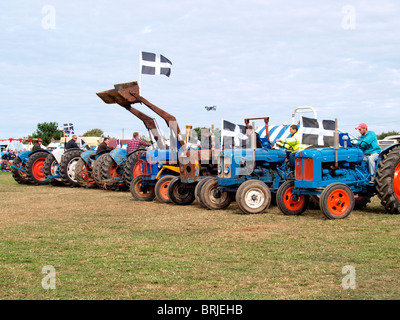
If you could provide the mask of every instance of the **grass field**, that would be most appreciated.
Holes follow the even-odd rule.
[[[399,241],[400,231],[400,216],[385,213],[378,200],[374,198],[364,211],[355,211],[345,220],[327,220],[319,210],[310,210],[299,216],[284,216],[275,205],[267,213],[258,215],[242,215],[234,202],[226,211],[211,211],[203,209],[195,203],[189,206],[134,201],[129,192],[114,192],[95,189],[18,185],[9,173],[0,173],[0,217],[0,299],[143,299],[147,300],[166,299],[224,299],[400,299]],[[47,290],[42,287],[42,267],[51,265],[56,271],[56,288]],[[342,268],[349,265],[355,268],[355,289],[344,289],[341,282],[349,273],[342,273]]]

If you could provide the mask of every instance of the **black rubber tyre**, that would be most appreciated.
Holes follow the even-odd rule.
[[[171,201],[172,202],[178,205],[188,205],[192,203],[195,199],[194,192],[194,187],[189,186],[186,184],[181,183],[181,181],[180,177],[174,177],[174,178],[170,183],[168,189],[168,195]]]
[[[354,195],[351,189],[346,185],[342,183],[332,183],[325,188],[322,192],[320,196],[320,207],[325,216],[329,219],[343,219],[347,217],[352,211],[354,207],[355,203]]]
[[[303,213],[308,207],[310,197],[306,195],[297,196],[293,195],[294,181],[285,181],[279,188],[277,192],[276,199],[278,208],[286,215],[299,215]]]
[[[257,180],[249,180],[241,184],[236,193],[236,201],[239,207],[243,213],[250,214],[257,214],[265,212],[269,208],[271,201],[271,193],[267,185],[261,181]]]
[[[60,162],[59,166],[59,170],[60,176],[64,184],[70,187],[79,187],[80,185],[76,179],[75,174],[75,168],[78,161],[80,158],[81,153],[82,155],[83,150],[77,149],[70,149],[72,150],[67,150],[63,155]]]
[[[142,188],[142,182],[143,178],[141,175],[135,178],[134,178],[130,185],[130,191],[134,199],[140,201],[150,201],[154,200],[155,197],[154,186],[147,186],[144,188]]]
[[[46,179],[47,179],[52,176],[56,174],[55,173],[59,164],[55,157],[54,158],[53,154],[49,154],[46,159],[43,165],[43,171],[45,175]],[[64,184],[61,179],[62,178],[51,178],[53,179],[49,180],[49,184],[56,186],[64,185]]]
[[[26,176],[26,172],[16,169],[12,167],[11,169],[12,175],[15,181],[20,184],[30,184],[30,182],[27,178]],[[22,162],[22,160],[18,157],[16,157],[13,162],[13,166],[18,167],[19,167]],[[22,165],[22,167],[25,171],[25,165]]]
[[[218,178],[214,177],[206,180],[200,188],[199,193],[200,191],[200,200],[203,205],[207,208],[211,210],[220,210],[224,209],[228,207],[232,200],[232,194],[228,192],[223,192],[217,191],[218,183]]]
[[[207,180],[212,178],[214,177],[208,176],[203,178],[197,183],[197,184],[195,188],[194,195],[195,193],[195,199],[198,204],[203,207],[206,208],[206,207],[202,201],[201,200],[201,188]]]
[[[126,184],[124,177],[124,167],[117,164],[109,153],[104,159],[101,168],[101,175],[103,182],[108,190],[118,191],[122,191],[127,189]]]
[[[49,154],[49,152],[45,151],[37,151],[28,157],[25,167],[27,180],[28,179],[32,184],[37,185],[42,185],[49,184],[49,181],[46,181],[45,173],[43,171],[43,166],[46,159]]]
[[[108,155],[108,153],[106,153],[101,155],[98,158],[92,162],[92,177],[98,187],[102,189],[105,188],[102,177],[102,167],[105,159]]]
[[[163,203],[170,203],[171,201],[168,195],[168,190],[170,183],[175,177],[176,176],[170,175],[166,175],[168,176],[161,177],[157,182],[155,186],[155,195],[157,200]]]
[[[131,181],[135,178],[134,169],[137,162],[139,158],[141,152],[139,152],[144,150],[137,150],[133,152],[127,157],[124,168],[124,175],[125,181],[128,187],[130,186]]]
[[[75,169],[75,177],[80,186],[86,188],[96,188],[97,186],[92,176],[92,170],[82,158],[80,158],[76,164]]]
[[[385,208],[385,210],[392,214],[400,214],[400,146],[398,146],[389,151],[389,152],[380,163],[377,171],[376,184],[376,190],[382,204]]]

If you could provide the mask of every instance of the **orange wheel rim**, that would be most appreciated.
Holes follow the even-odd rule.
[[[393,184],[395,193],[398,199],[400,200],[400,163],[396,166],[393,179]]]
[[[119,175],[117,171],[118,166],[117,165],[116,163],[113,163],[110,168],[110,177],[112,178],[119,177]]]
[[[134,187],[135,189],[134,188],[136,195],[137,195],[142,198],[147,198],[153,191],[153,187],[148,185],[147,190],[143,191],[142,188],[142,180],[141,180],[137,182]]]
[[[332,214],[337,215],[341,215],[343,214],[349,209],[350,205],[350,197],[348,193],[344,190],[340,189],[337,189],[330,193],[328,199],[327,203],[327,207]]]
[[[140,175],[142,175],[142,166],[140,162],[138,161],[135,165],[133,171],[133,176],[134,178]]]
[[[36,179],[41,181],[45,180],[45,176],[42,167],[43,169],[44,161],[45,163],[45,158],[38,158],[34,163],[32,167],[32,172],[34,176]]]
[[[169,200],[168,191],[168,187],[170,183],[170,181],[166,181],[162,183],[159,190],[160,192],[161,197],[165,200]]]
[[[294,195],[293,192],[294,187],[291,187],[287,189],[284,194],[284,203],[287,208],[294,211],[301,209],[305,202],[305,196],[301,195]]]

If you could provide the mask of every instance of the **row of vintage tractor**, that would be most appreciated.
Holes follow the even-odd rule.
[[[129,190],[137,201],[151,201],[156,198],[160,202],[186,206],[196,201],[200,206],[213,210],[220,210],[228,207],[231,202],[235,200],[242,213],[253,214],[266,212],[273,201],[285,215],[300,215],[311,206],[318,206],[328,219],[341,219],[347,217],[353,209],[365,207],[372,197],[377,195],[387,212],[394,214],[400,213],[400,145],[391,145],[381,152],[377,161],[375,182],[371,182],[371,174],[363,153],[348,134],[335,130],[333,147],[311,146],[296,154],[294,170],[290,168],[286,150],[275,146],[268,133],[268,117],[263,118],[265,135],[262,139],[262,147],[256,147],[254,130],[245,148],[215,148],[215,137],[211,133],[210,148],[205,149],[189,148],[190,126],[183,140],[176,118],[139,95],[139,88],[136,82],[115,85],[114,89],[96,93],[107,104],[118,104],[140,119],[148,130],[155,147],[146,150],[141,149],[128,154],[126,149],[120,148],[96,154],[96,150],[70,149],[57,149],[51,152],[43,150],[20,152],[12,167],[13,178],[19,183],[44,184],[62,184],[73,187],[97,187],[109,190]],[[138,103],[147,106],[164,120],[170,130],[169,142],[165,140],[154,119],[132,106]],[[246,126],[257,118],[244,120]]]

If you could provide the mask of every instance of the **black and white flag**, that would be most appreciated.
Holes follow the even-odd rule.
[[[304,117],[302,115],[300,124],[302,135],[302,144],[310,145],[327,146],[334,146],[334,142],[335,120],[325,120],[319,121],[316,119]]]
[[[223,120],[221,135],[222,143],[225,147],[241,146],[242,144],[242,140],[247,139],[246,132],[246,127],[245,125],[241,125],[235,124],[225,120]]]
[[[172,62],[162,55],[158,54],[151,53],[145,52],[141,52],[141,73],[143,74],[156,75],[165,75],[169,77],[171,72],[171,70]]]
[[[65,124],[63,124],[63,131],[69,135],[74,134],[74,128],[72,123],[67,124],[69,123]]]

